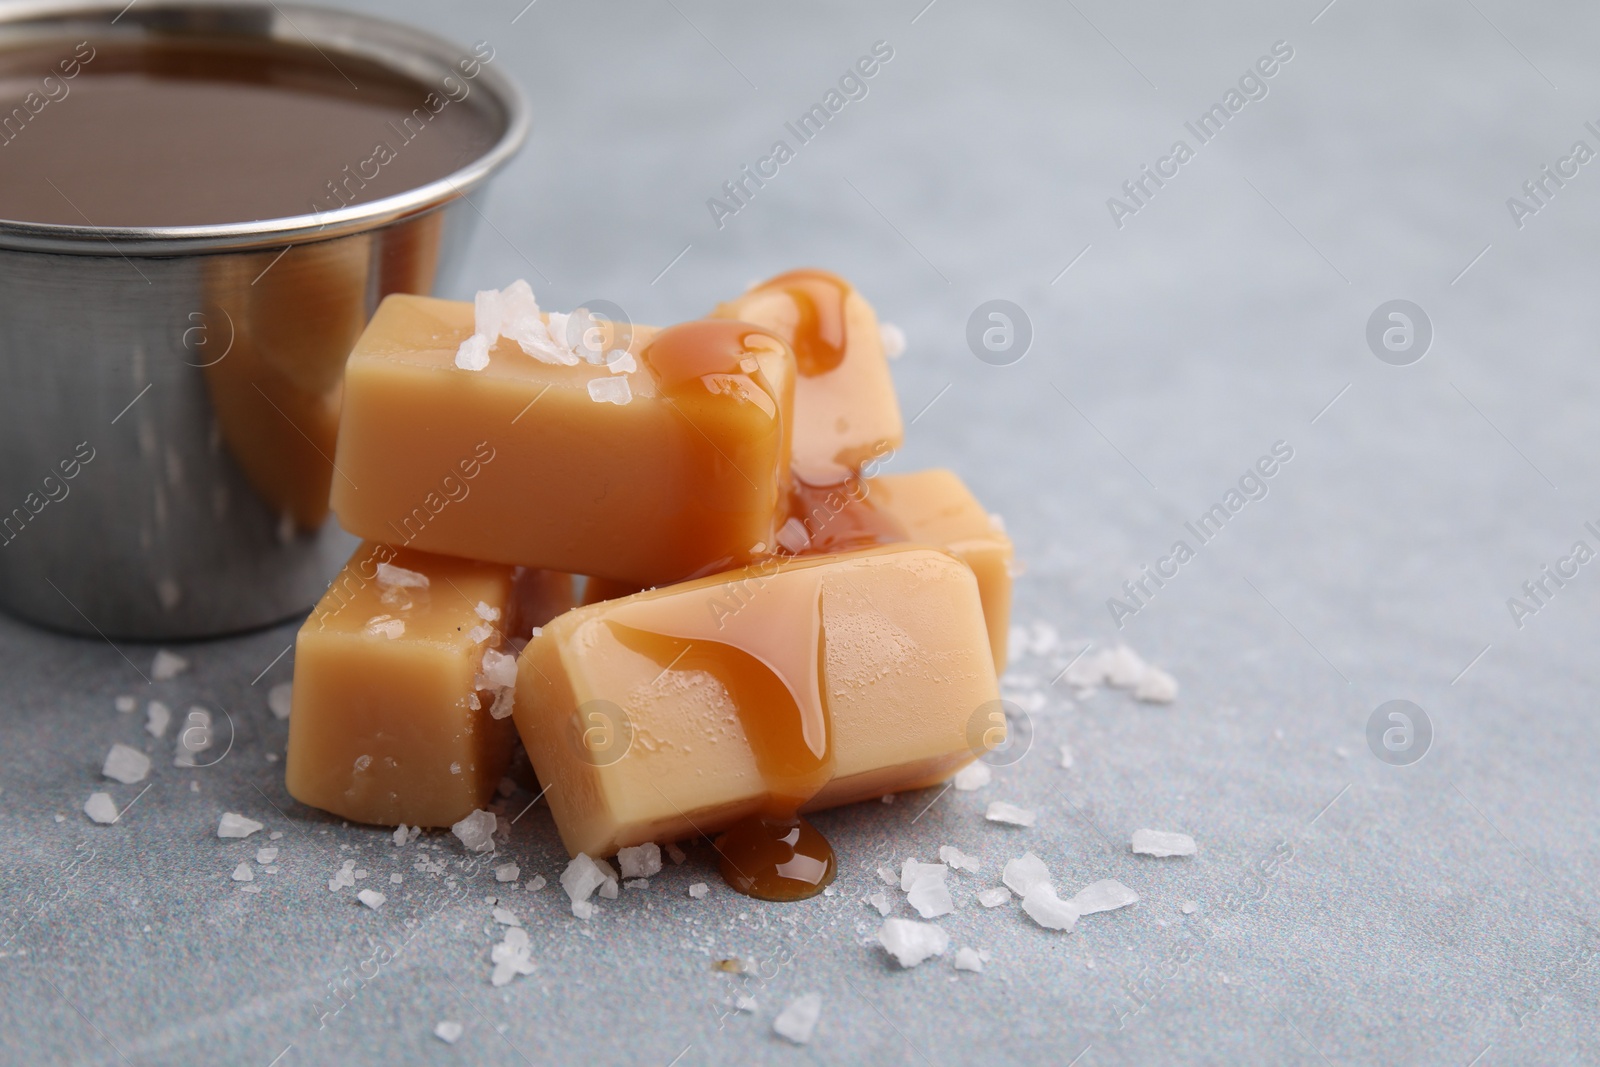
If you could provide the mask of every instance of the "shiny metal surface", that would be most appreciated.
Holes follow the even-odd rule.
[[[148,639],[212,636],[267,624],[309,607],[354,544],[330,519],[327,505],[343,360],[377,302],[390,292],[432,292],[478,217],[467,196],[520,147],[527,125],[524,102],[511,81],[486,64],[461,103],[490,115],[503,135],[483,157],[445,179],[393,197],[318,214],[221,226],[121,230],[0,222],[0,607],[37,623],[69,631]],[[362,16],[280,4],[103,5],[23,2],[0,12],[0,46],[38,36],[242,32],[376,59],[430,83],[450,75],[464,51],[431,35]]]

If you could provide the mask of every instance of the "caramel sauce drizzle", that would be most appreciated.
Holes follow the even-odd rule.
[[[790,344],[795,353],[799,375],[805,377],[816,377],[835,370],[846,358],[848,347],[848,333],[845,311],[845,302],[851,290],[849,283],[829,272],[811,268],[804,268],[777,275],[758,286],[758,290],[780,290],[790,297],[796,306],[799,318]]]

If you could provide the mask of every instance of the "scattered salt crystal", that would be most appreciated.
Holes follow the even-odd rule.
[[[256,862],[263,865],[270,864],[276,861],[279,854],[279,848],[270,846],[265,846],[257,849],[255,856]]]
[[[499,620],[501,616],[501,612],[499,608],[493,607],[486,602],[480,600],[475,607],[475,613],[483,620],[489,622],[494,622]]]
[[[622,883],[623,886],[630,889],[641,889],[648,888],[650,879],[642,877],[637,878],[624,879]]]
[[[986,908],[992,908],[1007,903],[1012,897],[1011,891],[1005,887],[1001,886],[983,890],[978,895],[978,902]]]
[[[1004,868],[1002,878],[1005,885],[1019,896],[1026,896],[1027,892],[1037,885],[1050,883],[1050,875],[1048,869],[1042,860],[1030,851],[1021,856],[1007,862]]]
[[[885,356],[889,359],[898,359],[906,351],[906,337],[903,330],[895,324],[880,321],[879,326],[880,336]]]
[[[155,737],[163,736],[171,720],[171,711],[165,704],[159,701],[150,701],[147,706],[147,716],[146,729],[148,733]]]
[[[660,847],[653,843],[646,843],[642,845],[620,849],[617,855],[617,861],[623,878],[647,878],[660,872],[662,868]]]
[[[1036,819],[1035,813],[1004,801],[993,801],[987,806],[985,817],[990,821],[1025,827],[1031,827],[1035,825]]]
[[[735,1001],[736,1010],[748,1013],[754,1013],[758,1007],[756,1000],[752,997],[742,994],[736,996]]]
[[[688,889],[688,895],[694,899],[703,899],[709,894],[709,887],[705,882],[691,884]]]
[[[369,889],[363,889],[358,892],[357,899],[370,909],[376,910],[382,907],[386,902],[386,895],[378,891]]]
[[[954,787],[960,791],[974,791],[988,785],[992,780],[992,771],[989,765],[981,761],[975,761],[970,763],[956,774],[953,779]]]
[[[454,361],[457,368],[470,371],[480,371],[487,367],[489,361],[490,339],[475,333],[464,340],[458,348]]]
[[[115,743],[107,754],[102,767],[102,775],[125,784],[134,784],[140,782],[148,775],[151,765],[150,758],[143,752],[121,743]]]
[[[491,948],[491,960],[494,965],[491,976],[492,986],[499,987],[506,985],[518,974],[527,975],[534,972],[535,967],[531,960],[530,942],[527,932],[519,926],[505,929],[501,942]],[[573,909],[577,912],[576,902]],[[585,919],[589,915],[580,915]]]
[[[116,710],[120,713],[131,713],[137,708],[137,701],[132,695],[120,695],[115,697],[114,704]]]
[[[245,838],[262,829],[264,824],[235,813],[227,812],[220,817],[217,833],[218,838]]]
[[[542,889],[547,884],[547,880],[541,875],[537,874],[525,883],[525,890],[532,892],[536,892]]]
[[[461,1037],[464,1030],[463,1024],[455,1021],[441,1021],[434,1027],[432,1032],[434,1036],[448,1044],[453,1044]]]
[[[249,882],[254,880],[254,873],[248,863],[244,862],[240,862],[233,871],[231,876],[233,881],[242,882]]]
[[[889,867],[881,866],[877,868],[876,872],[882,881],[889,885],[898,887],[901,883],[901,878],[894,873]]]
[[[1053,886],[1046,882],[1033,885],[1023,896],[1022,905],[1024,911],[1039,925],[1047,929],[1071,932],[1080,914],[1072,902],[1060,900]]]
[[[900,918],[888,918],[881,926],[877,935],[878,940],[889,953],[903,967],[908,968],[916,966],[930,957],[942,955],[948,949],[949,939],[947,933],[941,928],[933,924]]]
[[[962,947],[955,952],[954,969],[981,973],[983,969],[983,961],[978,951],[970,947]]]
[[[365,628],[368,632],[381,635],[391,640],[397,639],[405,633],[405,621],[386,615],[378,615],[369,620]]]
[[[1141,829],[1133,832],[1130,846],[1133,853],[1162,857],[1193,855],[1198,848],[1192,836],[1180,833]]]
[[[632,398],[632,393],[626,377],[593,378],[588,382],[587,389],[592,401],[599,403],[612,403],[620,406],[628,404]]]
[[[893,905],[887,892],[880,890],[870,895],[867,899],[867,903],[878,911],[881,916],[888,916],[893,909]]]
[[[592,902],[585,900],[572,900],[570,903],[572,914],[579,919],[587,920],[593,917],[597,910],[596,906]]]
[[[778,545],[792,554],[797,554],[805,549],[810,543],[810,537],[803,522],[798,518],[790,517],[779,530],[775,538]]]
[[[517,657],[494,649],[486,649],[482,659],[482,673],[489,687],[494,688],[515,685],[517,680]]]
[[[941,873],[937,875],[929,873],[918,877],[907,894],[907,901],[925,920],[954,912],[954,901]]]
[[[980,869],[981,863],[978,859],[964,854],[957,847],[945,845],[939,848],[938,853],[940,860],[951,868],[976,872]]]
[[[820,1016],[821,1002],[820,995],[814,993],[803,995],[792,1000],[776,1017],[773,1024],[774,1032],[798,1045],[804,1045],[810,1041]]]
[[[480,623],[474,626],[467,632],[467,636],[470,641],[475,644],[480,644],[488,640],[495,632],[493,628],[489,625]]]
[[[405,845],[408,838],[408,831],[406,825],[402,823],[392,833],[391,838],[394,845],[398,847]]]
[[[601,896],[615,899],[617,892],[617,874],[606,861],[593,859],[583,852],[571,860],[560,877],[561,885],[574,903],[587,902],[596,889],[601,890]]]
[[[488,851],[494,847],[492,837],[497,825],[495,813],[485,810],[476,810],[451,826],[452,832],[469,851],[476,852]],[[454,768],[451,773],[458,773]]]
[[[1138,894],[1116,880],[1110,879],[1103,879],[1092,883],[1082,889],[1072,897],[1070,902],[1077,910],[1080,915],[1085,915],[1118,909],[1135,903],[1140,899]]]
[[[492,911],[492,917],[495,922],[501,925],[511,927],[520,927],[522,923],[514,914],[507,909],[500,907],[494,907]]]
[[[1073,766],[1074,758],[1073,751],[1069,745],[1063,744],[1060,747],[1060,766],[1064,769],[1069,769]]]
[[[85,814],[95,822],[101,824],[110,824],[116,822],[118,818],[118,811],[115,804],[106,792],[97,792],[92,794],[85,803],[83,809]],[[62,821],[63,817],[58,815],[56,821]]]
[[[328,889],[332,892],[344,887],[353,887],[355,883],[354,870],[355,860],[346,860],[328,883]]]
[[[514,861],[496,866],[493,871],[496,882],[510,882],[518,880],[520,876],[520,868]]]
[[[1114,649],[1101,654],[1107,683],[1114,688],[1132,689],[1136,687],[1149,669],[1141,657],[1126,645],[1119,645]]]
[[[686,859],[686,853],[675,843],[667,843],[666,850],[671,862],[675,865],[681,865]]]
[[[403,883],[403,875],[397,872],[390,873],[389,880],[392,885],[398,885]]]
[[[903,862],[899,882],[902,891],[909,891],[917,880],[925,876],[934,876],[938,881],[943,882],[948,869],[944,863],[930,864],[908,858]]]
[[[638,368],[637,361],[631,352],[625,349],[613,349],[605,354],[605,363],[611,374],[627,374],[635,372]]]
[[[494,700],[489,710],[492,719],[499,720],[509,717],[513,712],[515,690],[514,686],[506,686],[497,690]]]
[[[422,573],[404,568],[388,562],[380,562],[376,569],[376,577],[379,584],[386,587],[427,589],[430,585],[430,579]]]
[[[151,674],[153,681],[162,681],[169,680],[186,670],[190,662],[185,658],[166,650],[158,650],[152,662]]]
[[[284,831],[273,831],[269,833],[269,839],[274,840],[280,840],[284,835]]]
[[[476,336],[480,336],[492,342],[500,336],[503,328],[503,317],[500,291],[491,289],[476,292],[474,299],[474,331]]]
[[[1148,703],[1171,703],[1177,695],[1178,687],[1174,678],[1165,671],[1152,666],[1147,669],[1136,686],[1134,695],[1137,700]]]
[[[1198,905],[1193,900],[1187,900],[1181,904],[1180,909],[1183,914],[1193,914],[1197,909]]]

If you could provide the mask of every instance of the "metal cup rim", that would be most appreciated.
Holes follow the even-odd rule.
[[[149,256],[244,250],[320,241],[374,229],[465,197],[521,149],[529,128],[529,109],[525,95],[512,78],[485,64],[474,80],[479,89],[486,90],[505,118],[502,135],[484,154],[448,175],[401,193],[325,212],[243,222],[191,226],[127,227],[34,223],[0,218],[0,248],[59,254]],[[251,16],[268,21],[267,39],[300,42],[381,63],[400,73],[417,76],[404,62],[437,63],[450,69],[462,50],[443,37],[391,20],[315,5],[254,0],[163,0],[131,4],[98,0],[14,0],[0,11],[0,50],[5,48],[9,29],[29,23],[110,27],[127,17],[132,24],[157,33],[171,28],[170,19],[186,15]]]

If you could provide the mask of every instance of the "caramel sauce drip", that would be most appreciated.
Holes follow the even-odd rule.
[[[787,518],[798,519],[805,527],[809,541],[799,554],[806,555],[845,552],[865,548],[907,542],[911,536],[902,524],[872,503],[864,480],[856,473],[843,482],[830,485],[812,484],[793,474],[789,493]]]
[[[829,272],[810,268],[804,268],[777,275],[757,287],[762,290],[781,290],[793,300],[798,313],[798,320],[790,343],[795,353],[799,375],[815,378],[834,370],[843,362],[847,354],[848,336],[844,303],[852,289],[849,283]]]
[[[735,320],[699,319],[663,329],[640,352],[641,361],[650,369],[663,395],[676,399],[698,398],[707,394],[728,394],[760,404],[775,420],[778,416],[773,389],[761,374],[756,356],[781,353],[785,343],[773,333],[757,326]]]
[[[684,614],[680,605],[645,600],[617,608],[606,622],[620,642],[668,670],[708,672],[724,686],[738,714],[768,796],[761,810],[731,827],[717,842],[724,877],[735,890],[760,899],[787,901],[816,895],[831,881],[837,868],[830,848],[818,832],[798,816],[800,808],[831,780],[835,764],[831,722],[822,675],[823,641],[821,603],[823,569],[806,566],[780,584],[750,589],[734,611]]]

